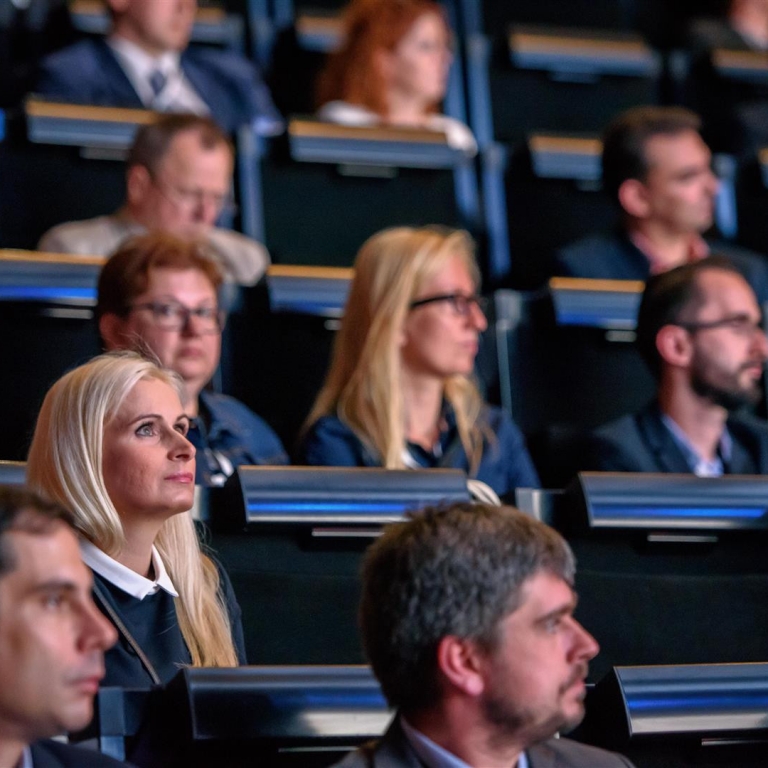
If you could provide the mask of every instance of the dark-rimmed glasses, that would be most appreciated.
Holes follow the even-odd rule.
[[[126,307],[127,311],[146,310],[150,312],[154,323],[161,329],[179,331],[187,327],[194,316],[198,332],[205,334],[214,333],[220,333],[224,326],[225,320],[225,313],[216,307],[207,306],[194,308],[188,307],[179,302],[171,301],[158,301],[135,304]]]
[[[449,303],[454,313],[465,318],[471,314],[473,306],[478,308],[481,313],[485,314],[487,303],[487,299],[477,294],[450,293],[436,295],[415,300],[409,306],[410,310],[433,303],[444,302]]]
[[[716,320],[696,322],[677,322],[673,324],[683,328],[692,333],[704,330],[723,328],[729,329],[738,335],[748,337],[765,332],[759,320],[755,321],[750,315],[741,313],[724,317]]]

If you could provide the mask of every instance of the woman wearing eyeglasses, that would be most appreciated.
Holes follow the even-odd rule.
[[[538,487],[539,481],[519,430],[506,413],[483,402],[472,375],[481,332],[488,326],[478,297],[479,277],[472,240],[466,232],[430,228],[402,228],[388,229],[369,238],[356,257],[355,273],[327,379],[307,420],[300,454],[305,463],[314,465],[387,467],[391,469],[445,467],[465,469],[471,477],[485,482],[499,495],[509,494],[517,487]]]
[[[188,437],[197,449],[197,483],[209,486],[221,485],[237,466],[243,464],[287,464],[288,460],[279,438],[265,422],[238,400],[205,389],[219,364],[224,313],[219,309],[218,293],[222,283],[222,273],[200,244],[184,241],[165,233],[153,233],[134,238],[123,244],[104,265],[98,281],[97,316],[100,334],[107,350],[132,349],[151,352],[164,366],[180,375],[185,387],[185,411],[192,419]]]

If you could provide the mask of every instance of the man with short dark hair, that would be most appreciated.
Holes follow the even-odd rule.
[[[680,265],[696,261],[712,252],[727,256],[746,278],[761,301],[768,299],[768,272],[760,256],[744,249],[702,237],[714,223],[715,198],[719,183],[711,168],[711,153],[700,134],[700,119],[695,113],[681,107],[642,106],[630,109],[618,116],[606,130],[603,141],[602,169],[604,190],[617,205],[621,219],[616,232],[590,236],[568,245],[557,254],[557,274],[572,277],[641,280]]]
[[[458,503],[444,508],[427,508],[389,527],[364,558],[360,622],[365,651],[389,704],[399,711],[383,739],[348,756],[338,768],[496,768],[610,768],[630,765],[626,758],[564,739],[552,739],[558,731],[574,727],[583,718],[587,662],[598,653],[598,644],[573,617],[576,600],[573,590],[574,558],[566,542],[552,529],[512,508]]]
[[[104,673],[103,652],[115,643],[116,632],[94,604],[91,595],[92,575],[83,563],[70,514],[24,490],[0,486],[0,681],[0,767],[5,768],[106,768],[123,765],[103,755],[46,739],[87,726],[93,717],[93,698]]]
[[[188,47],[197,9],[197,0],[106,0],[111,19],[111,31],[106,39],[88,38],[47,57],[41,65],[41,74],[35,92],[62,101],[103,106],[143,108],[164,112],[180,112],[210,115],[227,131],[232,132],[242,125],[251,124],[263,133],[275,133],[282,129],[282,121],[256,67],[240,55],[207,47]]]
[[[610,471],[694,473],[699,476],[718,476],[724,474],[762,474],[768,472],[768,424],[752,416],[737,413],[742,407],[756,404],[762,396],[761,379],[768,353],[768,341],[761,326],[761,313],[753,292],[739,271],[725,258],[711,257],[679,267],[648,279],[637,320],[637,346],[658,381],[657,399],[637,413],[619,419],[595,431],[584,454],[583,468]]]
[[[116,213],[82,221],[68,222],[56,226],[43,235],[38,245],[40,251],[86,255],[110,256],[128,237],[150,231],[166,232],[185,239],[205,241],[210,253],[219,263],[227,278],[243,285],[252,285],[262,277],[269,263],[269,255],[263,245],[239,233],[214,226],[223,209],[230,204],[234,151],[228,137],[211,118],[192,115],[165,115],[138,130],[128,157],[126,172],[126,202]]]

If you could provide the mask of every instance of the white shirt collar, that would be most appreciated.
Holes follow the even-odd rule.
[[[124,72],[136,91],[145,107],[159,111],[188,112],[200,115],[206,115],[210,113],[209,107],[188,81],[181,67],[181,54],[177,51],[166,51],[156,58],[134,43],[118,36],[110,36],[107,41]],[[166,86],[156,95],[150,83],[150,77],[156,71],[160,71],[166,78]]]
[[[468,764],[430,739],[412,726],[401,716],[400,722],[404,735],[422,762],[429,768],[471,768]],[[529,768],[529,764],[524,751],[519,757],[516,768]]]
[[[148,84],[150,75],[156,70],[160,70],[164,75],[168,76],[179,69],[180,54],[175,51],[166,51],[158,57],[152,56],[142,48],[131,41],[118,36],[110,36],[107,41],[131,80],[135,77],[140,79],[144,83]]]
[[[155,580],[144,577],[118,562],[87,540],[80,539],[80,549],[83,560],[87,566],[112,584],[139,600],[143,600],[146,596],[154,594],[161,589],[174,597],[179,596],[165,568],[161,558],[156,548],[152,546],[152,561]]]
[[[23,751],[20,762],[17,764],[17,768],[35,768],[32,760],[31,750],[29,746],[26,746]]]

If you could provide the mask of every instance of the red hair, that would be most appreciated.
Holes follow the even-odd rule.
[[[444,8],[433,0],[352,0],[343,15],[343,30],[344,40],[340,48],[329,56],[328,63],[318,79],[317,102],[319,106],[331,101],[339,100],[364,107],[383,117],[387,116],[386,84],[376,64],[376,56],[379,51],[392,51],[420,17],[429,13],[437,15],[443,22],[448,34],[449,28]]]

